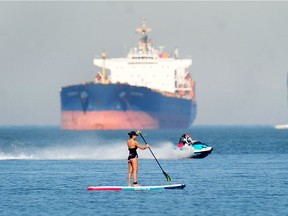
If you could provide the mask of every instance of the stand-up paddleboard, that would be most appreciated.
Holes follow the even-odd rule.
[[[185,186],[185,184],[171,184],[169,185],[151,186],[139,186],[135,187],[131,186],[90,186],[87,188],[88,190],[103,191],[109,191],[107,190],[116,191],[131,191],[148,190],[157,190],[174,189],[183,189]]]

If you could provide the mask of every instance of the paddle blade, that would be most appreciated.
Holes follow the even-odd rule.
[[[167,182],[171,182],[171,178],[170,177],[167,173],[163,171],[163,173],[165,176],[167,180]]]

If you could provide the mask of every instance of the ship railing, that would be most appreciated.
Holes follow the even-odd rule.
[[[158,63],[158,57],[154,55],[132,55],[127,57],[127,62],[131,64],[142,63],[149,64],[153,64]]]
[[[177,91],[177,90],[180,91],[189,91],[193,89],[190,87],[179,87],[174,89]]]

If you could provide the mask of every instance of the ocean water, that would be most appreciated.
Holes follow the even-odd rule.
[[[184,183],[187,187],[183,190],[145,191],[87,191],[87,187],[91,185],[127,185],[127,153],[126,141],[128,137],[127,131],[63,131],[56,127],[0,127],[0,215],[62,215],[192,215],[231,215],[235,216],[252,215],[288,215],[288,130],[277,130],[271,127],[248,126],[250,127],[197,126],[188,131],[174,130],[143,130],[142,133],[164,170],[172,179],[172,183]],[[139,156],[139,171],[138,182],[143,185],[154,185],[167,184],[165,177],[149,151],[138,150]],[[188,159],[178,151],[174,149],[180,135],[185,132],[190,132],[194,138],[206,143],[214,148],[213,153],[203,159]],[[143,141],[138,137],[138,141],[144,145]]]

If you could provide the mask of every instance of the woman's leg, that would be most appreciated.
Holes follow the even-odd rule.
[[[133,185],[136,186],[138,185],[137,181],[138,173],[138,160],[139,159],[135,158],[131,160],[130,159],[133,169],[133,179],[135,184]]]
[[[128,161],[128,186],[131,186],[131,180],[133,169],[132,165],[130,161]]]

